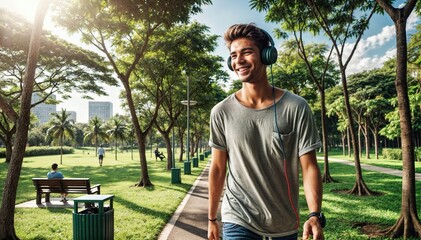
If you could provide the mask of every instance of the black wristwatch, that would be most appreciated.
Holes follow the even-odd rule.
[[[326,224],[326,219],[323,213],[321,212],[311,212],[308,216],[308,218],[306,219],[308,219],[315,216],[317,217],[322,228],[324,228]]]

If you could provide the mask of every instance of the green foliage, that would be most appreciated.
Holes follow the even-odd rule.
[[[60,147],[37,146],[36,146],[32,147],[26,147],[25,153],[25,157],[33,156],[37,156],[56,155],[60,155]],[[70,154],[74,153],[74,148],[70,147],[63,147],[63,154]],[[0,148],[0,158],[5,158],[5,151],[7,151],[3,148]]]
[[[60,146],[62,146],[64,141],[63,140],[67,138],[74,139],[74,129],[73,125],[74,121],[69,119],[70,113],[69,113],[64,109],[62,109],[62,111],[58,113],[52,113],[52,117],[49,123],[50,127],[47,131],[46,136],[46,140],[52,137],[53,143],[57,143]]]
[[[399,149],[383,148],[382,150],[382,154],[384,158],[396,160],[402,160],[402,151],[403,150]]]
[[[415,157],[416,161],[421,161],[421,147],[416,147],[415,150]]]
[[[93,52],[82,48],[57,37],[48,32],[43,32],[41,44],[39,61],[37,65],[36,83],[33,90],[41,96],[42,101],[46,100],[48,96],[54,93],[61,93],[66,99],[72,91],[78,91],[82,93],[90,93],[94,92],[100,95],[106,94],[98,83],[101,82],[111,85],[116,86],[117,82],[110,74],[111,70],[108,65],[104,63],[104,58]],[[18,17],[14,14],[1,9],[0,14],[4,17],[2,22],[0,22],[0,32],[4,33],[5,38],[0,43],[0,76],[4,81],[3,83],[8,86],[8,98],[12,99],[20,93],[21,89],[21,83],[26,66],[26,60],[32,25],[25,20]]]
[[[105,127],[102,119],[101,119],[97,116],[95,116],[89,120],[89,126],[86,133],[85,134],[84,141],[92,143],[96,147],[97,147],[101,140],[102,141],[108,141],[108,136],[106,133]]]
[[[416,26],[417,32],[411,36],[410,40],[408,44],[408,62],[415,65],[419,68],[421,65],[421,24],[420,24]]]

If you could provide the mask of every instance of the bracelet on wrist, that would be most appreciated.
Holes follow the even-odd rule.
[[[208,218],[208,220],[212,222],[217,221],[217,218],[212,219]]]

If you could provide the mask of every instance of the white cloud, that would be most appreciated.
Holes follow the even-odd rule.
[[[396,38],[395,25],[390,25],[382,28],[381,32],[375,35],[370,36],[360,41],[348,66],[347,71],[347,75],[354,73],[381,67],[386,60],[393,58],[396,54],[396,49],[394,43],[390,43]],[[418,17],[414,11],[410,16],[407,21],[407,31],[414,30],[419,20],[419,15]],[[352,50],[354,46],[355,42],[345,45],[344,55],[343,62],[347,59]],[[383,52],[377,53],[384,48]],[[377,52],[374,56],[373,52]],[[390,45],[390,48],[386,47]]]

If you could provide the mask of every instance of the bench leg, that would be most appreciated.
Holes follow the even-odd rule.
[[[46,203],[50,202],[50,193],[46,193],[45,196],[45,201]]]
[[[41,204],[42,193],[37,193],[36,198],[36,204]]]

